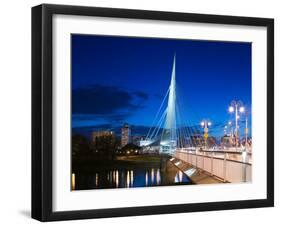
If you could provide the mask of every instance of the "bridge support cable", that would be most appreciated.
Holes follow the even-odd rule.
[[[184,142],[186,138],[186,134],[184,132],[184,122],[182,120],[181,114],[179,110],[178,104],[176,104],[177,120],[178,118],[177,122],[179,122],[178,125],[178,129],[179,133],[178,131],[179,136],[178,138],[180,146],[182,149],[184,146]]]
[[[153,131],[149,137],[148,138],[148,139],[153,140],[154,137],[155,139],[155,134],[156,134],[158,133],[159,129],[163,123],[166,116],[166,109],[162,114],[162,115],[159,120],[155,127],[154,127]],[[157,133],[156,132],[157,130]]]
[[[164,125],[164,118],[166,117],[163,117],[163,119],[159,125],[156,132],[154,137],[157,139],[159,131],[161,130],[159,129],[162,129]]]
[[[145,139],[146,140],[149,138],[151,129],[153,128],[158,117],[160,113],[162,108],[163,108],[164,103],[167,98],[169,91],[170,88],[169,87],[160,106],[153,121],[152,126],[151,126]]]
[[[192,128],[194,127],[188,122],[192,120],[188,120],[184,119],[184,123],[185,122],[183,127],[184,133],[187,135],[184,137],[189,138],[188,141],[189,139],[189,144],[193,146],[196,146],[196,143],[194,143],[195,141],[193,140],[193,136],[197,134],[195,132]],[[183,106],[180,98],[177,99],[178,108],[181,109],[185,109],[184,106]],[[178,113],[182,119],[181,115],[182,117],[181,111],[178,111]],[[179,92],[180,92],[180,86],[179,89],[176,90]],[[190,113],[189,116],[190,118]],[[199,120],[194,120],[197,121]],[[179,94],[178,96],[180,96]]]
[[[179,121],[182,122],[185,122],[182,125],[182,131],[184,135],[184,140],[189,138],[189,139],[191,143],[191,144],[195,146],[192,138],[192,134],[193,135],[195,134],[190,131],[191,126],[188,122],[188,120],[184,120],[184,121],[182,119],[181,111],[178,110],[177,112],[179,117]],[[179,108],[180,101],[178,101],[177,103],[177,107],[179,110],[180,106]],[[182,107],[181,109],[183,109]]]
[[[188,114],[183,114],[184,116],[188,115],[188,120],[182,117],[181,110],[185,110],[184,109],[179,99],[178,88],[176,82],[176,56],[174,56],[173,64],[172,68],[171,79],[169,87],[158,109],[155,117],[153,121],[152,125],[149,129],[148,133],[145,138],[145,142],[140,146],[154,146],[161,149],[159,149],[160,154],[161,153],[173,154],[176,150],[177,147],[184,148],[188,146],[195,147],[199,146],[203,147],[204,140],[202,134],[202,130],[199,124],[201,120],[198,119],[192,120],[191,113],[196,113],[195,111]],[[197,125],[190,125],[194,121]],[[167,107],[164,108],[165,103],[167,103]],[[187,110],[191,110],[190,106]]]

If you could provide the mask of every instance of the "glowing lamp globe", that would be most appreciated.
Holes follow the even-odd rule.
[[[230,113],[234,112],[234,107],[232,106],[230,106],[228,110],[229,110]]]

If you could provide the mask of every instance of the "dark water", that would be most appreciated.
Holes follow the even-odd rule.
[[[119,188],[140,187],[157,186],[170,185],[191,184],[190,180],[182,171],[178,170],[171,174],[167,175],[167,172],[162,170],[156,167],[152,168],[140,168],[124,169],[120,168],[108,170],[100,170],[94,171],[90,173],[85,174],[81,173],[72,174],[72,190],[98,189],[103,188]]]

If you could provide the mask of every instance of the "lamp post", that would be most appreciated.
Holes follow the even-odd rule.
[[[202,120],[201,125],[202,128],[204,128],[204,134],[205,148],[207,148],[207,144],[208,132],[210,125],[211,127],[211,122],[207,120]]]
[[[233,143],[234,133],[232,123],[233,125],[232,121],[228,121],[228,125],[230,133],[230,142],[231,146]]]
[[[239,116],[238,112],[243,113],[245,112],[245,108],[242,103],[241,101],[232,101],[230,105],[228,110],[229,110],[230,113],[235,113],[235,146],[237,151],[237,149],[239,140],[238,137],[238,120],[240,116]]]
[[[228,126],[230,130],[229,129],[230,133],[232,139],[233,136],[233,132],[232,121],[229,121],[228,124]]]
[[[247,152],[247,148],[248,136],[248,119],[246,116],[245,123],[245,148]]]
[[[243,163],[244,161],[243,168],[243,181],[246,182],[247,180],[247,165],[244,163],[248,162],[248,151],[247,147],[248,143],[248,116],[246,112],[245,127],[245,148],[243,152]]]

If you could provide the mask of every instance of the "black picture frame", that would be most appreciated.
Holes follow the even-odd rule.
[[[94,218],[116,217],[140,215],[161,214],[202,211],[235,209],[265,207],[270,207],[274,206],[274,20],[266,18],[259,18],[197,14],[138,10],[73,6],[43,4],[32,8],[32,218],[42,221],[49,221]],[[128,18],[154,20],[205,23],[219,24],[257,26],[267,27],[267,198],[255,200],[200,203],[190,204],[178,204],[123,208],[119,208],[55,212],[52,209],[52,118],[52,100],[53,96],[52,91],[52,19],[54,14],[91,16],[121,18]]]

